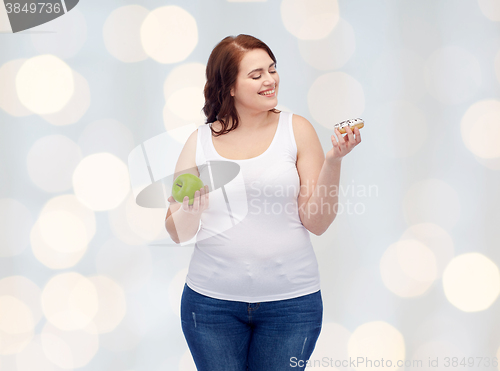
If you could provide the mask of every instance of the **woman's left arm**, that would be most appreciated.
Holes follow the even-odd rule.
[[[360,132],[358,128],[354,128],[354,133],[349,126],[345,128],[347,133],[344,137],[336,128],[335,133],[339,139],[338,142],[333,134],[331,137],[333,147],[328,151],[312,191],[307,200],[301,206],[301,212],[299,212],[303,225],[310,231],[318,236],[324,233],[335,219],[338,209],[338,200],[341,162],[344,156],[348,154],[351,150],[361,142]]]

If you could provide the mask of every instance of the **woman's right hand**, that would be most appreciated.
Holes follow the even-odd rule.
[[[194,215],[201,215],[203,211],[209,208],[209,189],[207,184],[204,187],[196,191],[194,197],[194,201],[192,205],[189,205],[189,197],[187,196],[184,197],[182,205],[180,209],[184,212]],[[177,202],[171,195],[168,199],[169,203]]]

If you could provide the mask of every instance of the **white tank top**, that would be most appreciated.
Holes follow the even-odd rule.
[[[196,236],[196,241],[186,278],[187,285],[196,292],[213,298],[252,303],[288,299],[316,292],[320,289],[320,279],[317,261],[308,231],[301,222],[298,211],[298,198],[300,182],[296,165],[297,149],[292,126],[292,113],[282,111],[273,141],[264,153],[254,158],[243,160],[230,160],[219,155],[215,149],[209,124],[202,125],[198,129],[196,160],[201,180],[210,187],[210,208],[204,211],[201,217],[201,226]],[[218,175],[214,164],[232,165],[237,175],[227,183]]]

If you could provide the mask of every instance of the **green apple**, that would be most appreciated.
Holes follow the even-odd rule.
[[[196,191],[204,187],[204,185],[200,178],[194,175],[189,173],[185,173],[180,175],[175,179],[172,190],[172,196],[177,202],[182,203],[185,196],[189,196],[189,205],[193,205],[194,201],[194,196]]]

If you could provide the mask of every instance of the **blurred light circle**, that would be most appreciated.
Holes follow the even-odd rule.
[[[379,108],[372,117],[373,122],[383,122],[384,128],[384,135],[379,136],[375,144],[376,148],[387,157],[392,158],[404,158],[413,156],[421,149],[428,137],[428,123],[423,111],[419,107],[408,101],[397,100],[395,101],[390,101]]]
[[[183,61],[192,53],[198,42],[198,30],[195,18],[189,13],[181,7],[174,5],[160,7],[155,9],[148,14],[141,25],[140,34],[142,45],[146,54],[159,63],[177,63]]]
[[[93,210],[99,211],[108,210],[115,208],[124,200],[130,189],[130,184],[127,166],[117,157],[109,153],[98,153],[85,157],[78,165],[73,174],[73,185],[76,196],[84,205]]]
[[[117,207],[113,209],[108,211],[108,220],[110,228],[114,236],[115,236],[120,240],[128,245],[143,245],[149,241],[143,238],[142,238],[133,231],[131,230],[127,213],[128,208],[127,205],[134,204],[139,208],[139,207],[135,202],[135,198],[131,191],[129,193],[124,201]]]
[[[54,249],[63,252],[73,252],[81,250],[82,246],[88,244],[95,235],[96,227],[96,223],[94,213],[83,205],[73,194],[58,196],[51,199],[45,204],[40,213],[38,221],[44,220],[46,223],[50,223],[50,218],[46,218],[45,215],[52,215],[53,217],[62,219],[66,216],[75,223],[74,231],[68,234],[62,233],[60,237],[45,237],[49,242],[52,238],[56,238],[66,239],[68,244],[75,244],[78,248],[68,246],[64,246],[64,242],[56,246],[50,246]],[[54,234],[57,234],[57,223],[53,223],[51,228],[55,228]],[[49,225],[42,223],[42,227],[49,227]],[[78,233],[74,238],[70,235],[74,233]],[[42,233],[47,236],[50,234],[46,231]]]
[[[337,0],[282,0],[280,9],[282,19],[286,30],[299,39],[304,40],[316,40],[324,38],[332,31],[339,21],[339,8]]]
[[[405,343],[402,334],[395,328],[386,322],[380,321],[376,321],[363,324],[355,329],[348,341],[348,351],[349,357],[354,358],[361,357],[373,360],[379,360],[384,359],[386,363],[390,359],[392,362],[392,369],[397,370],[401,368],[397,366],[397,360],[405,360]],[[373,367],[369,367],[365,364],[358,364],[356,370],[369,370]]]
[[[129,245],[142,245],[151,241],[170,238],[165,228],[165,221],[166,209],[162,208],[146,208],[138,206],[133,195],[130,191],[125,200],[116,208],[108,212],[108,218],[110,227],[114,235],[119,239]]]
[[[315,80],[309,89],[307,97],[308,105],[312,117],[319,123],[326,128],[333,130],[334,125],[342,121],[353,118],[360,117],[364,110],[365,106],[365,101],[363,89],[360,83],[351,76],[344,72],[330,72],[322,75]]]
[[[123,161],[128,161],[128,156],[135,146],[134,137],[130,129],[120,122],[114,119],[101,119],[92,122],[85,126],[78,139],[78,143],[84,156],[101,152],[105,152],[113,154]]]
[[[34,113],[24,106],[19,99],[16,90],[16,77],[19,70],[27,59],[16,59],[4,63],[0,68],[0,108],[12,116],[19,117],[28,116]],[[0,18],[2,13],[0,12]]]
[[[198,87],[186,87],[170,95],[170,96],[166,103],[167,107],[174,113],[185,120],[199,120],[202,114],[199,108],[204,106],[205,100],[203,93],[203,90]]]
[[[33,317],[34,324],[36,325],[42,317],[41,303],[40,301],[41,289],[32,281],[24,276],[16,275],[6,277],[0,280],[0,296],[11,296],[15,297],[28,306]]]
[[[72,185],[72,174],[82,157],[79,146],[65,135],[56,134],[42,137],[33,144],[27,155],[27,167],[30,178],[38,187],[47,192],[61,192],[70,189]]]
[[[74,92],[66,105],[60,110],[54,113],[44,114],[40,115],[41,118],[53,125],[58,126],[70,125],[79,121],[90,107],[90,89],[87,80],[81,75],[75,71],[72,71],[74,82]]]
[[[65,252],[57,251],[47,244],[42,236],[42,235],[38,220],[33,227],[30,234],[31,244],[33,253],[39,262],[52,269],[62,269],[69,268],[77,264],[85,254],[88,246],[86,245],[84,249],[81,249],[74,252]]]
[[[19,353],[16,356],[16,361],[17,371],[59,371],[64,370],[59,367],[55,365],[45,356],[41,343],[41,335],[38,334],[34,336],[33,340]],[[1,365],[0,368],[1,371]]]
[[[470,52],[462,48],[455,46],[447,46],[437,50],[427,59],[424,69],[424,76],[428,92],[437,100],[442,103],[451,105],[462,103],[474,97],[482,83],[481,68],[477,58]]]
[[[13,334],[5,332],[0,330],[0,355],[6,356],[16,354],[20,352],[30,343],[34,336],[34,330],[26,332]]]
[[[34,330],[35,323],[34,318],[29,307],[20,300],[13,296],[8,296],[4,295],[0,297],[0,333],[19,334],[26,333]]]
[[[471,134],[469,140],[470,147],[476,156],[487,159],[498,158],[500,157],[500,110],[497,111],[483,114],[475,121],[471,129]]]
[[[70,347],[64,340],[57,336],[52,333],[43,333],[43,331],[40,335],[40,339],[42,347],[43,352],[46,358],[52,363],[58,367],[64,369],[73,370],[74,366],[73,356],[72,351]]]
[[[167,210],[163,208],[145,208],[140,206],[135,202],[134,197],[127,197],[125,204],[125,214],[128,226],[130,230],[142,239],[146,241],[152,241],[158,239],[169,238],[169,235],[165,227],[165,218]]]
[[[165,128],[168,130],[179,128],[192,123],[196,125],[200,125],[204,124],[206,117],[201,108],[204,104],[204,94],[203,92],[206,81],[205,72],[206,66],[200,63],[181,64],[170,72],[163,85],[163,89],[166,103],[164,109],[163,115]]]
[[[432,251],[425,245],[415,240],[404,240],[398,242],[396,248],[397,262],[403,272],[409,277],[414,280],[425,283],[432,282],[437,278],[437,266],[435,257]]]
[[[0,257],[14,256],[22,253],[29,244],[29,232],[33,225],[33,218],[28,208],[18,201],[10,198],[2,198],[0,201]]]
[[[192,133],[197,130],[198,126],[193,123],[189,123],[191,124],[186,124],[179,126],[174,129],[169,129],[167,132],[169,137],[173,139],[182,145],[187,142],[187,140]],[[155,141],[150,141],[147,148],[146,146],[146,151],[150,150],[154,153],[159,150],[158,144],[159,140],[156,144]],[[168,155],[169,158],[173,160],[176,155],[171,157],[172,156]],[[167,153],[174,153],[171,151],[167,151]],[[168,110],[164,110],[165,114]],[[160,136],[155,137],[160,139]],[[171,149],[175,148],[173,145]],[[169,124],[171,125],[171,121]],[[162,138],[165,139],[165,137]]]
[[[88,331],[95,331],[100,334],[110,332],[114,330],[124,318],[126,313],[126,299],[124,291],[118,284],[108,277],[100,275],[89,277],[97,292],[99,305],[98,310],[92,322],[95,325],[83,330]]]
[[[86,248],[89,239],[86,232],[86,228],[83,222],[78,217],[73,214],[63,210],[48,212],[41,215],[38,221],[42,237],[47,244],[56,251],[63,252],[76,252]]]
[[[206,78],[205,74],[206,70],[206,65],[196,62],[191,63],[184,63],[172,69],[165,80],[163,85],[163,89],[165,100],[169,99],[171,95],[182,89],[189,87],[201,88],[202,93],[206,82]]]
[[[106,20],[103,27],[103,37],[106,48],[110,54],[122,62],[129,63],[138,62],[147,59],[148,57],[143,48],[141,43],[140,32],[141,25],[149,13],[149,10],[139,5],[126,5],[113,10]]]
[[[100,249],[96,256],[96,269],[99,274],[108,276],[114,280],[119,285],[126,290],[134,291],[143,287],[146,282],[150,279],[152,272],[152,259],[150,249],[144,246],[130,246],[114,238],[112,238],[105,243]]]
[[[26,288],[27,279],[22,281],[18,276],[11,276],[0,281],[0,355],[11,355],[21,352],[30,342],[34,335],[34,330],[38,317],[38,313],[34,313],[29,306],[34,305],[35,311],[38,309],[34,301],[38,297],[28,298],[26,302],[23,300],[27,298],[26,293],[17,290]],[[33,292],[31,285],[28,289],[31,294]]]
[[[420,181],[412,185],[406,193],[403,200],[403,211],[406,222],[410,225],[425,222],[434,223],[445,229],[449,230],[455,226],[460,216],[461,209],[460,200],[457,191],[448,184],[442,180],[430,178]]]
[[[54,19],[47,23],[37,26],[37,31],[42,31],[39,33],[31,33],[30,35],[34,48],[41,54],[52,54],[60,58],[67,59],[75,56],[82,48],[87,38],[87,24],[84,15],[80,12],[78,8],[73,8],[70,12]],[[48,37],[43,31],[50,31],[54,33]]]
[[[42,237],[41,231],[38,220],[33,227],[30,234],[30,239],[33,252],[36,258],[43,264],[52,269],[61,269],[68,268],[75,265],[83,256],[86,252],[86,248],[73,252],[64,252],[58,251],[49,246]],[[96,229],[96,224],[94,212],[86,207],[72,194],[57,196],[51,199],[45,204],[40,213],[40,216],[55,211],[65,211],[77,217],[82,222],[85,227],[87,240],[87,245],[94,236]]]
[[[500,273],[498,267],[487,257],[479,253],[467,253],[455,257],[448,265],[443,273],[443,285],[445,296],[452,305],[465,312],[475,312],[484,310],[489,308],[497,298],[500,292]]]
[[[490,158],[486,159],[478,157],[475,157],[476,162],[477,161],[483,166],[492,170],[498,171],[499,169],[500,171],[500,158]]]
[[[62,109],[68,102],[71,98],[74,92],[74,81],[71,68],[63,61],[57,57],[52,55],[47,54],[30,58],[22,65],[17,74],[16,79],[16,87],[18,96],[22,104],[26,106],[31,111],[38,114],[47,114],[56,112]]]
[[[42,291],[42,309],[48,321],[59,329],[67,331],[82,329],[88,325],[94,318],[98,310],[98,295],[95,287],[89,279],[78,273],[74,272],[70,272],[57,275],[51,278]]]
[[[400,240],[416,240],[430,249],[433,253],[436,259],[437,275],[441,276],[443,271],[454,255],[454,244],[451,235],[442,228],[435,224],[431,223],[421,223],[410,226],[402,235]]]
[[[431,250],[421,243],[415,240],[403,240],[390,245],[384,253],[380,262],[380,273],[385,286],[392,292],[401,297],[412,297],[421,295],[427,291],[437,277],[437,268],[435,256]]]
[[[492,159],[500,157],[500,100],[489,99],[477,102],[470,106],[465,113],[461,121],[461,131],[462,139],[467,149],[473,153],[474,155],[483,159]]]
[[[306,63],[319,70],[328,70],[341,68],[348,62],[354,53],[356,48],[356,41],[354,31],[349,22],[340,18],[333,31],[324,38],[317,40],[298,40],[299,52]]]
[[[96,331],[84,331],[80,330],[72,331],[61,331],[61,329],[54,327],[51,323],[47,323],[42,330],[41,335],[41,342],[43,351],[46,357],[57,366],[67,370],[77,369],[87,365],[95,356],[99,348],[99,339]]]
[[[489,20],[493,21],[500,22],[500,1],[498,0],[477,0],[480,9],[484,16],[488,18]]]
[[[195,123],[191,122],[195,120],[184,120],[182,119],[171,111],[165,103],[163,109],[163,120],[164,126],[170,137],[183,144],[192,132],[199,126],[198,123],[199,121],[201,126],[206,119],[206,115]],[[191,131],[184,133],[188,136],[184,140],[184,136],[178,137],[177,133],[182,132],[183,135],[185,130],[189,130]],[[191,126],[195,126],[193,130],[191,130]]]

